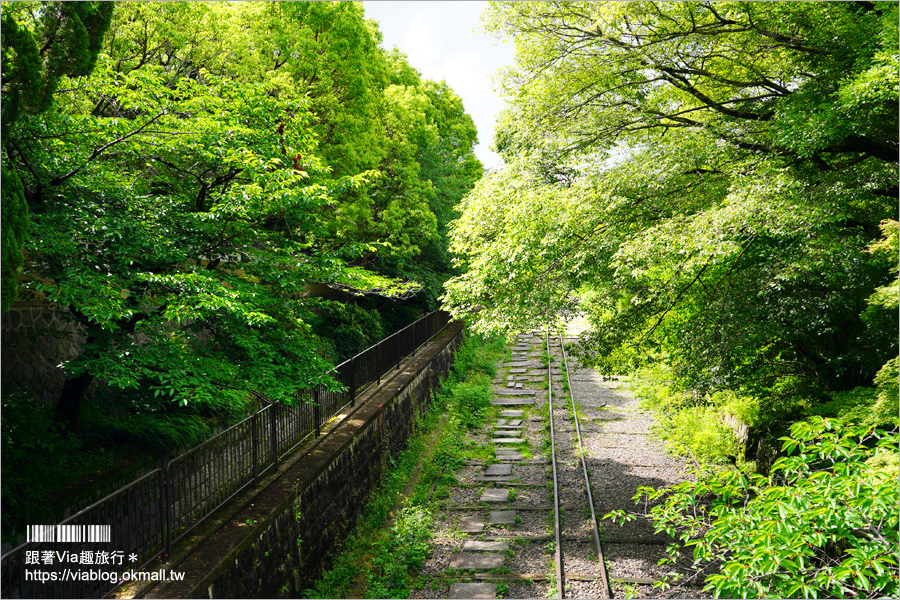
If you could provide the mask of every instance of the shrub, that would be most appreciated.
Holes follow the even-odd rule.
[[[778,460],[767,477],[756,475],[747,477],[737,472],[697,472],[697,481],[687,481],[667,489],[640,488],[635,501],[660,501],[649,512],[658,532],[666,532],[679,540],[669,548],[671,562],[682,548],[693,549],[695,576],[707,575],[705,589],[720,597],[775,597],[786,598],[839,597],[896,597],[898,592],[897,556],[900,497],[895,475],[885,474],[871,458],[897,456],[898,432],[842,424],[837,421],[816,417],[793,425],[790,436],[781,438],[786,455]],[[618,510],[605,516],[627,521],[639,515]]]

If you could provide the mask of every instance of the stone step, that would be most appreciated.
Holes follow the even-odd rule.
[[[482,533],[485,525],[483,521],[473,517],[461,517],[458,526],[458,531],[466,533]]]
[[[511,437],[505,438],[499,437],[497,438],[492,438],[490,441],[495,444],[512,444],[525,443],[528,441],[524,438],[516,437]]]
[[[498,449],[496,452],[496,458],[499,460],[521,460],[525,457],[518,451],[514,451],[502,450]]]
[[[500,416],[510,418],[522,417],[524,414],[524,410],[500,410]]]
[[[517,437],[520,435],[520,431],[516,430],[517,429],[509,430],[500,429],[492,432],[495,437]]]
[[[495,394],[503,396],[535,396],[537,393],[537,391],[532,389],[498,389],[493,391]]]
[[[485,476],[504,476],[512,474],[512,466],[507,464],[492,464],[487,466],[485,472]]]
[[[491,398],[491,404],[497,406],[509,406],[530,405],[534,405],[535,401],[534,399],[527,399],[523,397],[515,398],[517,397],[510,397],[506,398]]]

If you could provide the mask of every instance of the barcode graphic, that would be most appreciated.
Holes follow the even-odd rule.
[[[75,542],[90,543],[111,542],[111,525],[28,525],[27,530],[27,542],[47,542],[56,543]]]

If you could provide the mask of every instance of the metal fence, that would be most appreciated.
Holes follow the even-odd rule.
[[[278,465],[278,461],[310,437],[320,435],[321,427],[354,401],[362,391],[380,380],[449,323],[449,314],[437,310],[337,366],[331,375],[340,386],[336,392],[320,387],[298,391],[292,405],[269,403],[251,416],[170,461],[164,470],[156,469],[38,535],[44,541],[28,541],[0,557],[0,595],[4,598],[93,598],[108,595],[124,583],[129,571],[137,571],[159,556],[170,554],[172,545],[183,538],[221,506]],[[109,541],[90,526],[109,525]],[[84,573],[104,571],[105,576],[92,579]],[[72,539],[72,531],[80,541],[61,541]]]

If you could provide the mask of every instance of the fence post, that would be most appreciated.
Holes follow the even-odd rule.
[[[254,484],[257,483],[259,471],[258,464],[258,447],[259,443],[258,426],[258,420],[259,412],[255,411],[252,417],[251,424],[251,458],[253,470],[253,478]]]
[[[401,356],[400,336],[398,331],[393,336],[395,340],[394,344],[394,348],[397,362],[396,367],[398,370],[402,361]]]
[[[355,356],[350,359],[350,405],[353,406],[355,405],[356,393],[357,392],[356,385],[356,358]]]
[[[276,471],[278,467],[278,452],[277,429],[277,424],[276,403],[272,402],[269,406],[270,414],[270,428],[271,448],[274,467]]]
[[[316,438],[320,436],[320,424],[321,420],[320,405],[320,386],[317,385],[313,390],[314,408],[315,434]]]
[[[378,375],[378,385],[381,385],[382,372],[380,367],[381,359],[380,357],[382,349],[382,345],[383,341],[379,341],[375,346],[377,348],[375,352],[375,363],[376,371]]]
[[[174,502],[174,494],[171,489],[171,485],[172,479],[170,475],[171,460],[166,465],[164,472],[165,502],[165,551],[167,557],[171,557],[171,542],[174,530],[173,519],[174,521],[174,512],[173,508]]]

